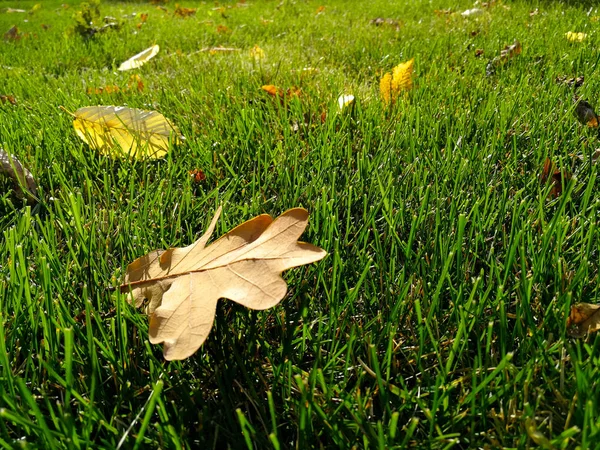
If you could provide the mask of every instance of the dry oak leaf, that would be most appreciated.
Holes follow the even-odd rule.
[[[121,71],[129,70],[141,67],[143,65],[155,56],[159,52],[160,48],[158,45],[153,45],[153,46],[135,55],[124,62],[119,66],[118,70]]]
[[[567,329],[570,329],[570,334],[576,337],[580,337],[588,333],[600,331],[600,304],[578,303],[579,304],[572,305],[569,317],[567,321]]]
[[[380,93],[382,98],[386,104],[394,103],[402,91],[406,91],[412,88],[412,78],[414,63],[414,58],[406,62],[400,64],[395,67],[391,73],[387,73],[380,79]]]
[[[149,111],[119,106],[92,106],[78,109],[74,114],[73,126],[78,136],[91,147],[108,156],[119,157],[129,156],[140,159],[147,158],[160,158],[168,152],[170,140],[177,143],[182,139],[178,130],[172,123],[161,114],[155,111]]]
[[[251,309],[263,310],[277,305],[287,292],[287,285],[280,274],[287,269],[321,260],[327,254],[323,249],[297,240],[307,227],[309,213],[304,209],[296,208],[286,211],[274,221],[269,215],[263,214],[241,224],[210,245],[206,247],[221,211],[219,207],[204,236],[188,247],[154,251],[136,260],[128,266],[121,292],[131,291],[132,301],[138,307],[148,300],[149,328],[149,339],[152,344],[164,343],[163,353],[166,360],[179,360],[187,358],[194,354],[206,339],[212,327],[216,311],[217,301],[225,297]]]

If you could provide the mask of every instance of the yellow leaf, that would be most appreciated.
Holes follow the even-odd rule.
[[[394,103],[400,94],[401,92],[409,90],[412,88],[412,78],[414,62],[414,58],[406,62],[400,64],[393,69],[392,73],[387,73],[380,79],[380,93],[382,98],[386,104]]]
[[[250,57],[251,57],[258,61],[261,60],[265,57],[265,53],[258,45],[254,45],[254,46],[250,51]]]
[[[570,31],[565,34],[566,39],[570,42],[574,43],[577,42],[581,43],[582,42],[586,39],[587,36],[588,35],[582,32],[572,32]]]
[[[118,70],[121,71],[129,70],[141,67],[143,65],[152,58],[158,53],[160,49],[158,45],[155,45],[135,55],[124,62],[119,66]]]
[[[121,292],[131,292],[134,305],[141,306],[146,299],[150,318],[149,335],[152,344],[164,343],[164,357],[168,360],[178,360],[187,358],[194,354],[206,339],[212,327],[216,311],[217,301],[224,297],[252,309],[263,310],[277,305],[287,292],[287,285],[281,275],[284,270],[318,261],[327,255],[320,247],[297,241],[308,224],[308,212],[300,207],[286,211],[274,221],[269,215],[263,214],[241,224],[210,245],[206,245],[214,229],[221,210],[219,207],[205,234],[199,240],[187,247],[152,252],[136,260],[128,266],[124,282],[121,286]]]
[[[260,87],[262,88],[261,89],[273,96],[282,95],[284,95],[283,94],[282,90],[278,88],[274,85],[264,85]]]
[[[106,106],[92,106],[78,109],[74,114],[73,125],[78,136],[91,147],[106,155],[117,157],[129,156],[140,159],[145,158],[159,158],[165,155],[169,148],[169,141],[179,142],[179,130],[161,114],[155,111],[148,111],[124,107]]]

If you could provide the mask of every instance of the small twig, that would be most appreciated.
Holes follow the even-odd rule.
[[[1,148],[0,149],[0,173],[10,178],[14,181],[14,185],[16,196],[20,199],[26,196],[29,203],[37,203],[38,199],[36,196],[37,188],[37,184],[32,174],[21,163],[16,157],[11,155]]]

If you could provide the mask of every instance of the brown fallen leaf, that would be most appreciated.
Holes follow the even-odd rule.
[[[36,194],[37,188],[37,184],[34,178],[27,168],[25,168],[19,160],[15,156],[11,155],[1,148],[0,149],[0,174],[4,175],[12,179],[14,183],[14,189],[17,197],[22,198],[26,196],[29,203],[35,203],[37,200]]]
[[[522,47],[521,43],[516,39],[513,44],[505,46],[501,51],[499,56],[494,58],[490,61],[486,67],[486,75],[490,76],[494,74],[496,70],[496,67],[501,66],[505,64],[510,60],[516,56],[522,54]]]
[[[139,307],[147,300],[150,319],[149,334],[150,342],[154,344],[164,343],[164,357],[168,360],[178,360],[187,358],[194,354],[206,339],[213,325],[217,303],[220,298],[226,298],[252,309],[263,310],[277,305],[287,292],[287,285],[281,275],[284,270],[318,261],[328,254],[324,250],[311,244],[298,241],[308,223],[308,211],[299,207],[287,211],[274,220],[269,215],[263,214],[241,224],[210,245],[206,245],[216,225],[221,209],[219,207],[204,236],[188,247],[154,251],[136,260],[128,266],[121,292],[131,292],[133,303]]]
[[[0,103],[9,103],[12,105],[16,105],[17,103],[16,98],[12,95],[0,95]]]
[[[189,174],[193,181],[197,184],[201,182],[206,179],[206,175],[204,173],[201,169],[194,169],[189,171]]]
[[[515,40],[513,44],[505,46],[503,50],[500,53],[501,60],[502,59],[507,60],[513,57],[522,53],[522,47],[521,43],[517,40]]]
[[[17,40],[21,39],[22,35],[19,32],[17,26],[13,26],[5,33],[4,34],[4,39],[5,41],[12,40]]]
[[[401,26],[400,22],[396,20],[392,19],[389,18],[385,19],[381,17],[378,17],[370,20],[369,23],[378,27],[385,26],[389,26],[393,27],[398,31],[400,30]]]
[[[230,31],[230,30],[227,26],[223,25],[218,25],[216,31],[218,32],[216,33],[222,34],[229,33]]]
[[[552,181],[552,187],[548,195],[553,198],[556,198],[562,194],[563,190],[563,180],[566,184],[571,177],[571,174],[566,171],[560,171],[556,165],[549,159],[551,158],[546,158],[542,172],[540,176],[540,180],[542,184],[546,184],[546,183],[550,178]]]
[[[195,15],[197,10],[194,8],[190,8],[182,7],[178,4],[176,4],[176,9],[175,7],[174,15],[182,18],[186,18]]]
[[[583,100],[576,99],[577,103],[575,108],[574,113],[576,117],[581,123],[590,127],[595,128],[599,126],[598,116],[596,114],[592,106],[587,101]]]
[[[567,321],[567,329],[570,335],[577,337],[581,337],[588,333],[596,332],[600,330],[600,304],[578,303],[579,304],[572,305],[569,317]]]
[[[582,86],[583,85],[585,80],[584,76],[583,76],[568,78],[565,76],[557,76],[555,80],[556,84],[562,84],[566,85],[570,87],[578,88]]]

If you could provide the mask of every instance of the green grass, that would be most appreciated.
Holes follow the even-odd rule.
[[[122,22],[122,28],[87,40],[67,34],[77,2],[47,1],[34,14],[5,13],[5,7],[30,9],[35,1],[4,2],[0,11],[0,33],[15,25],[26,35],[20,41],[0,41],[0,95],[14,95],[18,104],[0,103],[0,144],[19,157],[38,180],[40,202],[32,208],[13,198],[8,181],[0,181],[0,294],[0,446],[4,448],[209,448],[510,448],[598,448],[600,440],[600,334],[577,340],[567,334],[566,320],[573,302],[600,302],[599,169],[590,156],[600,145],[596,131],[582,126],[573,118],[573,89],[555,82],[556,76],[586,76],[578,93],[597,107],[600,13],[592,3],[504,1],[473,18],[433,13],[449,7],[457,13],[474,5],[465,0],[429,2],[253,1],[218,12],[213,2],[180,2],[199,9],[194,18],[174,18],[172,1],[164,12],[147,3],[103,2],[101,12]],[[275,216],[292,207],[305,206],[312,216],[304,239],[330,252],[322,262],[285,273],[290,292],[277,308],[258,312],[221,300],[212,334],[192,359],[165,363],[160,346],[149,345],[147,318],[114,289],[126,264],[154,249],[187,245],[200,236],[219,204],[225,207],[215,237],[261,212]],[[97,104],[157,109],[178,125],[188,140],[159,161],[111,160],[91,150],[76,137],[66,110]],[[414,56],[415,88],[389,109],[378,99],[380,74]],[[162,47],[157,57],[139,70],[145,90],[88,95],[88,88],[127,84],[131,74],[115,71],[122,61],[155,43]],[[546,157],[573,175],[558,198],[547,196],[552,186],[539,180]],[[523,53],[486,78],[486,64],[516,38],[523,44]],[[281,105],[259,88],[265,84],[301,88],[302,96]],[[352,92],[358,100],[351,113],[336,113],[338,95]],[[237,47],[240,52],[214,55],[197,50],[218,45]],[[563,36],[568,30],[588,33],[585,43],[571,45]],[[266,58],[258,63],[248,55],[254,44],[265,50]],[[400,27],[370,25],[376,17],[396,19]],[[197,185],[187,172],[201,168],[207,179]],[[150,14],[139,30],[139,18],[122,19],[133,12]]]

